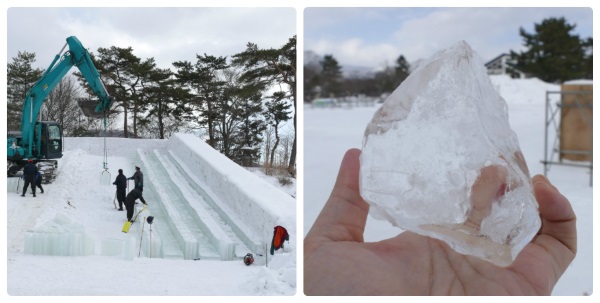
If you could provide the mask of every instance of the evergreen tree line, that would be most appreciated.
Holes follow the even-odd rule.
[[[509,65],[510,72],[513,76],[517,76],[519,71],[529,77],[535,77],[549,83],[561,83],[569,80],[580,79],[593,79],[593,38],[582,38],[573,32],[577,25],[567,23],[566,18],[548,18],[539,23],[534,23],[534,33],[529,33],[523,27],[519,28],[519,34],[522,38],[525,51],[510,51],[511,61]],[[399,56],[394,65],[368,76],[342,75],[342,68],[332,54],[327,54],[321,57],[308,50],[305,54],[304,77],[304,99],[306,103],[318,98],[342,97],[362,94],[367,96],[378,97],[392,92],[410,74],[411,66],[403,55]]]
[[[114,46],[98,49],[96,53],[90,52],[91,58],[99,72],[107,90],[114,100],[107,122],[108,131],[110,135],[128,138],[169,138],[174,132],[191,132],[196,134],[221,153],[240,164],[251,165],[262,163],[270,167],[282,167],[295,177],[296,147],[296,36],[292,36],[281,48],[261,49],[254,43],[248,43],[245,50],[230,57],[196,54],[196,62],[178,61],[172,63],[173,68],[158,68],[154,58],[141,58],[135,55],[132,47],[123,48]],[[100,136],[104,134],[104,119],[84,116],[77,103],[95,101],[97,98],[81,74],[76,70],[73,77],[66,76],[49,95],[42,109],[39,119],[60,122],[65,136]],[[43,70],[31,67],[36,60],[36,54],[23,51],[8,64],[7,82],[8,86],[7,123],[9,131],[20,131],[23,101],[28,90],[41,77]],[[293,120],[293,129],[281,128],[289,120]]]
[[[304,78],[304,102],[310,102],[317,98],[327,98],[353,96],[364,95],[369,96],[378,97],[391,92],[401,84],[408,76],[410,72],[410,65],[404,56],[400,55],[396,60],[394,66],[386,66],[383,70],[370,74],[357,74],[343,75],[342,68],[333,55],[328,54],[320,58],[315,54],[309,51],[305,53]]]

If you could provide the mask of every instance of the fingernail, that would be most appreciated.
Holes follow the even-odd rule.
[[[534,183],[534,186],[539,186],[546,187],[546,189],[553,191],[557,191],[555,190],[557,189],[550,185],[546,178],[543,178],[546,180],[539,180]],[[542,184],[540,185],[535,185],[537,184]]]
[[[549,183],[549,181],[544,175],[538,174],[534,176],[534,179],[541,179],[545,181],[547,183]]]

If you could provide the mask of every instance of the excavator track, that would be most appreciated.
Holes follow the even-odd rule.
[[[51,183],[55,180],[57,175],[58,161],[56,160],[42,160],[35,163],[38,169],[42,175],[42,183],[47,184]],[[8,168],[8,177],[21,177],[23,173],[22,170],[24,166],[12,161],[9,161]]]
[[[36,164],[38,168],[38,169],[42,175],[42,183],[46,184],[51,183],[55,180],[58,165],[58,161],[54,160],[43,160],[45,161],[40,161]]]

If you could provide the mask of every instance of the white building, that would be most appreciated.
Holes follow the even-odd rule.
[[[514,78],[525,78],[525,74],[517,70],[510,69],[509,63],[512,62],[510,54],[503,53],[495,58],[484,64],[488,70],[488,75],[509,75]]]

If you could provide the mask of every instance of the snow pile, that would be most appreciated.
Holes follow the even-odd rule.
[[[545,104],[545,95],[547,91],[556,92],[560,92],[560,85],[552,84],[544,82],[537,78],[517,79],[513,79],[506,75],[493,75],[489,78],[498,92],[505,100],[509,104]]]

